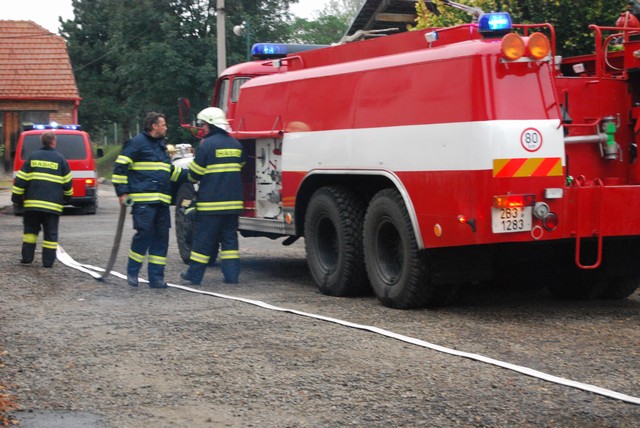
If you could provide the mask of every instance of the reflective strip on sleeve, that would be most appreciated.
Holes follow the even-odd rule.
[[[204,168],[199,165],[194,161],[192,161],[189,165],[189,170],[193,171],[196,174],[200,175],[204,175],[205,173],[205,168]]]
[[[126,165],[129,165],[133,163],[133,160],[130,158],[124,155],[119,155],[116,160],[115,163]]]
[[[128,176],[124,175],[117,175],[113,174],[112,177],[112,183],[115,184],[128,184]]]
[[[17,195],[22,195],[25,193],[25,189],[14,185],[13,187],[12,185],[12,193],[16,194]]]

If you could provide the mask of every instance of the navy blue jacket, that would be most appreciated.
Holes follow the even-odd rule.
[[[221,129],[214,127],[210,133],[203,139],[196,153],[195,159],[189,165],[189,180],[193,182],[200,182],[197,197],[196,208],[199,214],[215,215],[239,214],[243,209],[243,197],[242,190],[241,169],[245,162],[244,152],[241,143]]]
[[[72,182],[72,175],[68,163],[62,154],[50,147],[44,146],[39,150],[33,152],[25,161],[21,168],[17,173],[12,190],[12,200],[23,200],[25,211],[41,211],[50,213],[59,214],[63,213],[64,199],[73,195]]]
[[[182,174],[186,175],[186,171],[171,164],[170,157],[167,151],[165,138],[156,139],[144,131],[123,145],[122,150],[115,163],[112,179],[117,195],[128,194],[135,203],[154,203],[171,204],[172,187],[171,182],[178,182]]]

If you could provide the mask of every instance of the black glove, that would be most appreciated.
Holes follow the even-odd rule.
[[[14,204],[18,206],[22,206],[23,204],[23,195],[18,195],[14,193],[12,193],[11,200]]]

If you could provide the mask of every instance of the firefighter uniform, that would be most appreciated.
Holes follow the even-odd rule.
[[[136,286],[139,272],[148,251],[148,274],[150,287],[165,288],[164,273],[171,224],[169,207],[171,203],[172,182],[178,182],[182,178],[186,179],[187,171],[171,164],[164,138],[155,138],[146,131],[144,131],[125,144],[115,163],[112,179],[117,195],[127,194],[132,201],[133,226],[136,232],[133,237],[129,254],[127,272],[130,285]]]
[[[220,244],[220,264],[225,283],[237,283],[240,271],[239,251],[237,231],[238,227],[238,217],[243,208],[241,169],[244,163],[243,145],[225,131],[215,126],[210,126],[210,131],[201,143],[194,159],[189,165],[189,181],[200,182],[196,200],[197,216],[190,256],[189,270],[180,276],[194,284],[201,284],[206,267]]]
[[[22,167],[17,173],[12,190],[12,202],[25,206],[23,222],[24,228],[21,263],[31,263],[34,258],[37,239],[41,226],[43,230],[42,253],[43,266],[52,267],[56,258],[56,252],[58,244],[58,233],[59,217],[63,210],[64,203],[73,195],[72,176],[69,165],[63,155],[51,147],[43,145],[42,149],[34,152],[27,158]]]

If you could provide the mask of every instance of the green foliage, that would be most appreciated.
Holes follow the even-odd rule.
[[[188,97],[195,108],[209,105],[216,76],[216,31],[215,0],[138,0],[134,2],[126,0],[72,0],[75,18],[62,23],[62,34],[66,41],[82,100],[79,110],[80,121],[91,134],[102,134],[114,121],[123,128],[125,139],[135,132],[136,124],[140,129],[146,112],[157,111],[166,113],[169,126],[169,140],[175,143],[191,141],[178,126],[177,98]],[[235,23],[250,20],[253,40],[285,41],[289,33],[290,16],[288,12],[289,4],[296,0],[226,0],[227,23]],[[245,60],[246,49],[244,39],[232,34],[232,25],[227,25],[228,63],[233,64]]]
[[[478,7],[486,12],[491,11],[508,11],[512,16],[514,23],[552,23],[556,29],[557,43],[557,50],[560,55],[567,56],[589,53],[593,51],[594,37],[592,32],[587,28],[591,24],[613,26],[618,16],[626,9],[627,0],[576,0],[572,1],[546,0],[484,0],[470,1],[458,1],[458,2]],[[415,7],[418,15],[415,28],[445,27],[471,21],[470,16],[464,12],[446,6],[439,2],[438,7],[442,16],[437,17],[427,10],[423,0],[419,0]]]
[[[113,169],[117,158],[121,151],[122,145],[109,145],[104,147],[103,146],[104,156],[96,159],[97,168],[98,172],[98,177],[110,179],[112,175]]]

